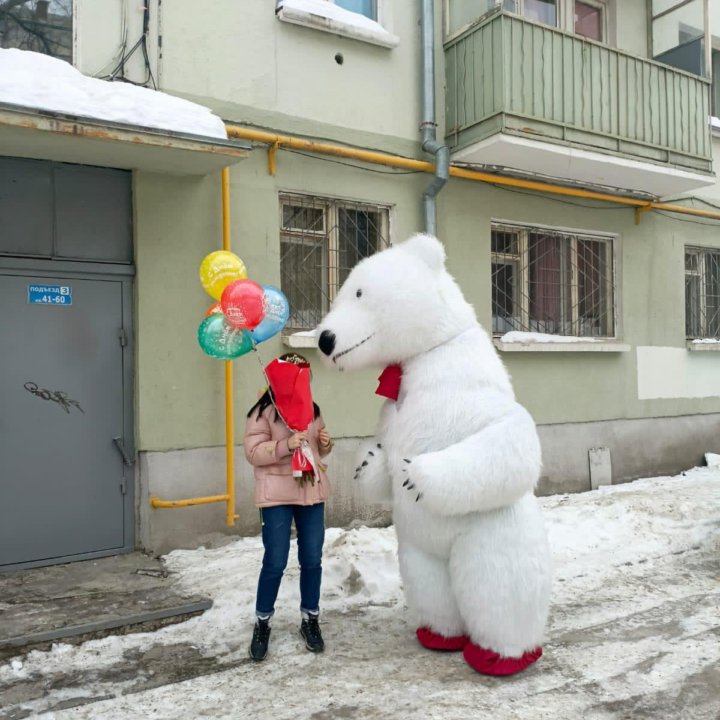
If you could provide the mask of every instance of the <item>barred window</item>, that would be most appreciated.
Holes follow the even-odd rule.
[[[317,326],[352,269],[361,260],[389,246],[389,210],[387,206],[374,205],[294,194],[284,194],[280,196],[281,248],[281,285],[290,305],[291,312],[287,327],[291,330],[308,330]]]
[[[690,339],[711,338],[720,339],[720,250],[687,247],[685,251],[685,285],[686,337]]]
[[[500,335],[512,331],[536,332],[566,336],[609,337],[614,336],[615,294],[613,263],[613,242],[611,238],[516,226],[493,225],[491,239],[492,295],[492,314],[493,334]]]

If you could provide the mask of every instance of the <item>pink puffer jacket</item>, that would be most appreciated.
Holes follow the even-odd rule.
[[[275,409],[271,404],[262,413],[258,419],[256,410],[247,420],[244,441],[245,454],[248,461],[254,467],[255,485],[255,503],[257,507],[266,507],[289,504],[300,505],[311,505],[327,501],[330,494],[330,487],[324,464],[319,460],[331,451],[332,445],[328,448],[320,448],[319,443],[319,433],[325,426],[321,416],[315,419],[308,429],[308,441],[319,467],[320,478],[315,478],[314,485],[306,481],[302,487],[293,476],[291,460],[293,451],[289,449],[287,440],[293,434],[281,420],[275,421]]]

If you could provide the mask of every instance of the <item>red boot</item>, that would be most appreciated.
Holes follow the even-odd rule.
[[[464,647],[464,658],[469,665],[478,672],[486,675],[501,676],[511,675],[520,672],[538,660],[542,654],[541,646],[525,653],[520,657],[503,657],[496,653],[469,642]]]
[[[446,637],[433,631],[426,627],[421,627],[416,630],[416,634],[419,641],[425,648],[443,651],[458,651],[463,649],[469,641],[468,636],[462,636]]]

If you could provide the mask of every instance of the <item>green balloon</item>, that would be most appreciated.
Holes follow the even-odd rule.
[[[253,342],[250,333],[246,330],[239,330],[229,325],[222,313],[216,313],[205,318],[201,323],[198,329],[198,341],[202,350],[211,357],[224,360],[231,360],[239,357],[253,350]]]

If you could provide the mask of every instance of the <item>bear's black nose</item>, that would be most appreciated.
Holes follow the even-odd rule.
[[[321,333],[318,344],[319,348],[325,355],[330,356],[334,349],[335,345],[335,334],[328,330],[326,330]]]

